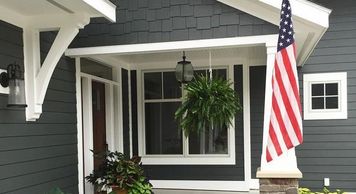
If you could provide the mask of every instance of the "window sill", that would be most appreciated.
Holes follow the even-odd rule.
[[[235,157],[236,156],[232,156],[226,155],[227,156],[217,155],[212,155],[196,156],[192,155],[187,157],[179,156],[142,156],[142,164],[147,165],[234,165],[236,164]]]

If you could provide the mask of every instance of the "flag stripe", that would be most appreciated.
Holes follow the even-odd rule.
[[[272,104],[269,121],[269,129],[266,150],[266,159],[269,163],[271,161],[290,149],[302,143],[303,139],[302,134],[301,106],[300,102],[298,77],[296,63],[296,47],[294,39],[294,33],[291,16],[292,16],[289,0],[282,0],[281,15],[277,52],[275,58],[272,76]]]

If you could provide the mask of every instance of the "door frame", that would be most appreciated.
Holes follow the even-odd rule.
[[[93,149],[93,132],[92,97],[92,81],[99,82],[105,84],[105,98],[106,120],[106,142],[107,140],[109,150],[123,152],[123,131],[122,108],[122,89],[119,80],[121,80],[121,68],[111,66],[113,74],[113,80],[109,80],[85,73],[81,72],[81,63],[80,58],[76,58],[75,62],[76,64],[76,83],[77,117],[77,121],[78,161],[78,187],[79,193],[85,193],[90,194],[94,193],[94,187],[89,183],[85,181],[84,177],[89,175],[94,170],[94,163],[93,154],[89,151]],[[108,65],[98,62],[99,63],[108,66]]]

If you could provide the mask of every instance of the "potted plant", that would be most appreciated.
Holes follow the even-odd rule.
[[[199,134],[204,130],[212,129],[216,127],[220,128],[227,127],[232,124],[232,120],[237,112],[238,112],[242,109],[240,105],[238,96],[235,91],[231,87],[232,83],[221,78],[209,78],[206,76],[199,75],[192,81],[185,86],[186,95],[185,96],[182,104],[175,113],[175,117],[179,122],[180,126],[187,137],[192,132]]]
[[[96,187],[97,191],[109,191],[110,194],[152,194],[152,186],[144,175],[144,172],[141,163],[141,157],[135,156],[130,159],[125,159],[124,154],[117,152],[112,152],[108,151],[95,156],[96,157],[101,157],[105,159],[100,166],[89,175],[90,176],[85,177],[87,181],[91,183]]]

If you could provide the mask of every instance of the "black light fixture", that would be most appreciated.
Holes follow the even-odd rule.
[[[176,68],[176,73],[175,71],[176,78],[179,83],[181,83],[185,84],[189,82],[193,79],[194,75],[194,70],[192,65],[190,61],[186,61],[185,51],[183,51],[183,60],[178,62]]]
[[[1,86],[5,87],[9,87],[9,91],[8,102],[7,107],[27,107],[25,97],[25,89],[23,73],[20,66],[19,65],[15,63],[16,64],[9,64],[7,68],[7,72],[4,72],[0,74],[0,82]]]

